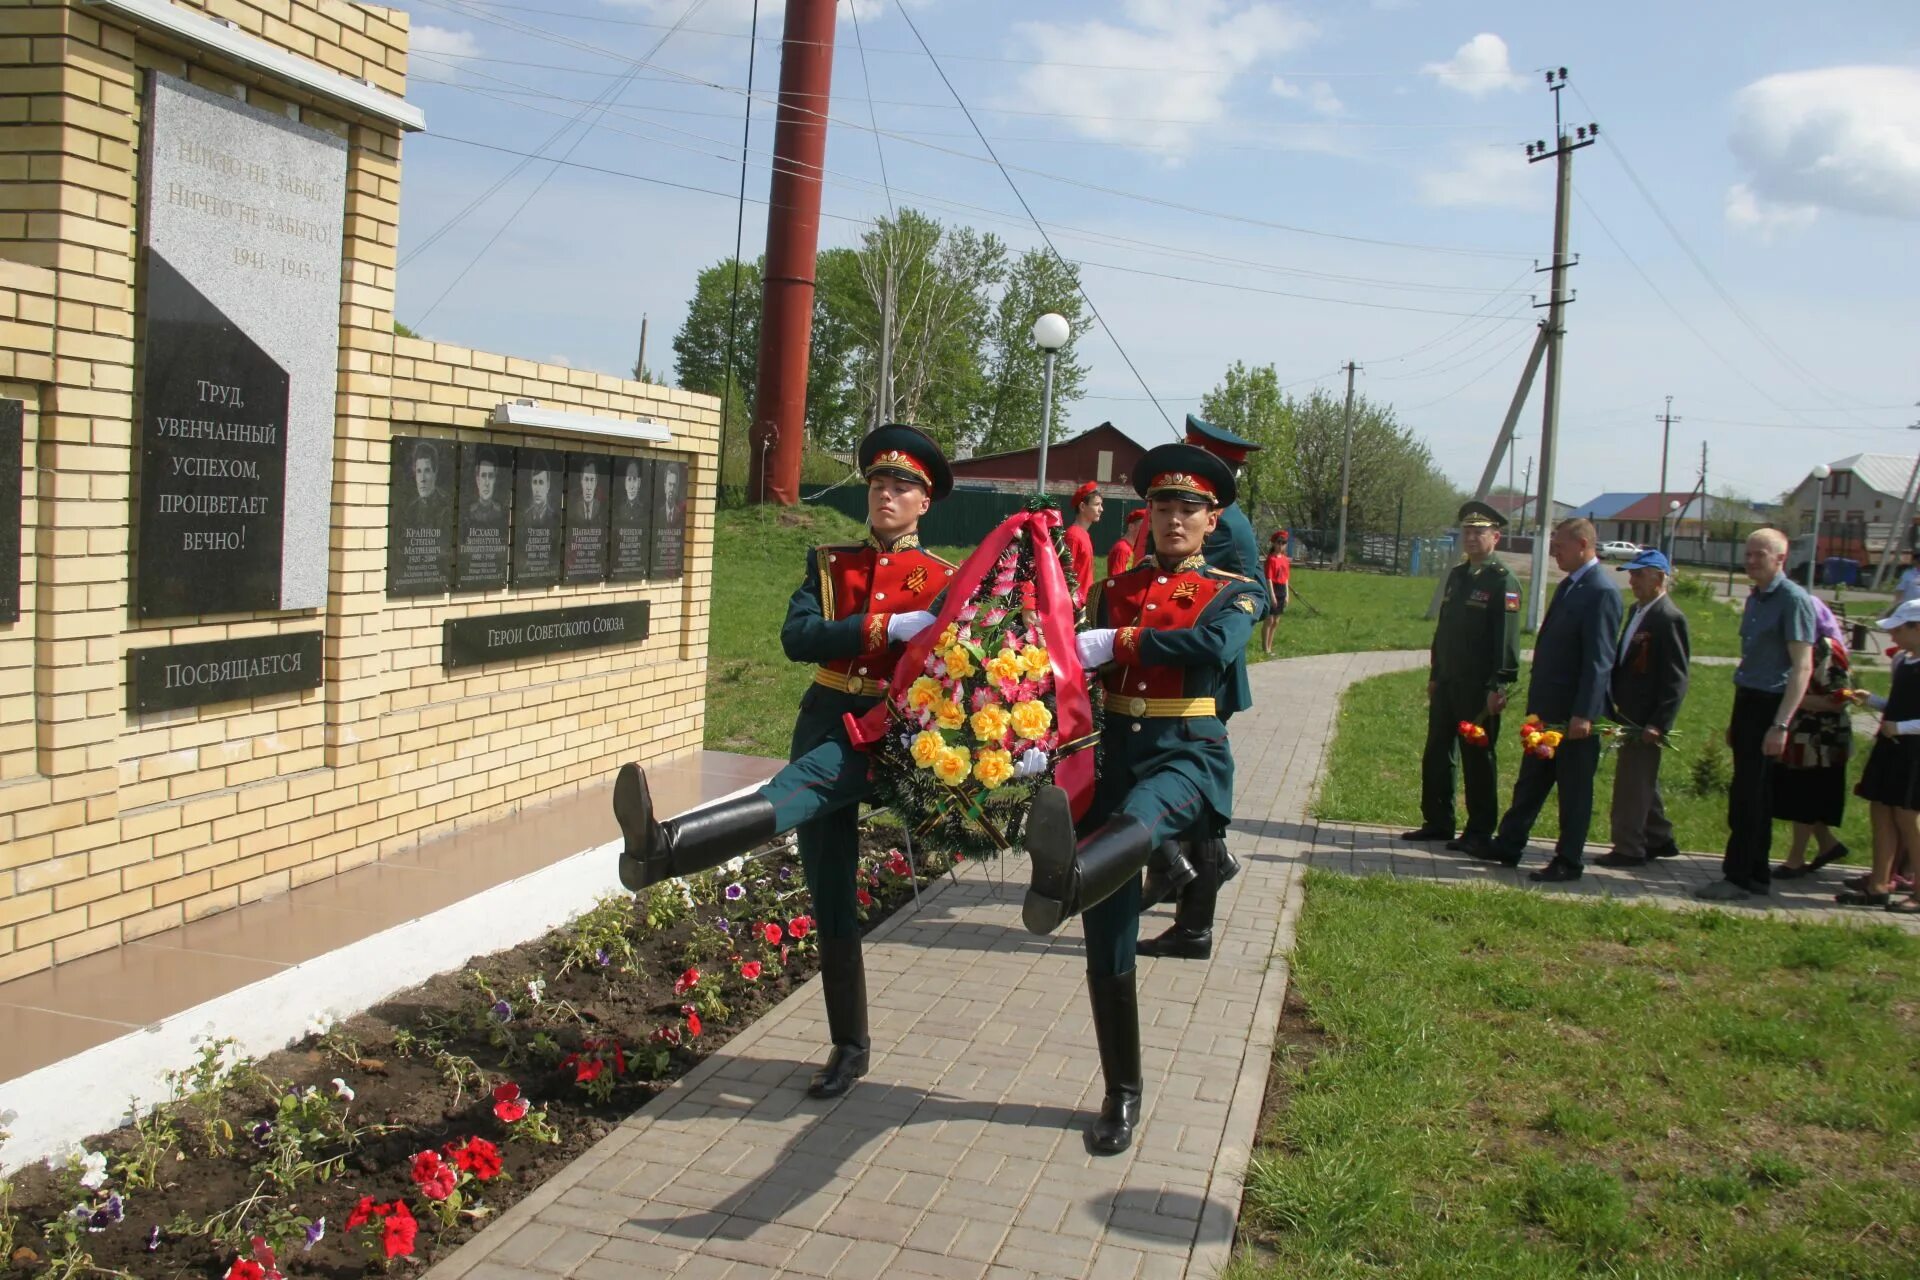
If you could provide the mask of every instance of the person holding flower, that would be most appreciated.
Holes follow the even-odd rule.
[[[840,1097],[868,1070],[870,1046],[857,902],[858,805],[871,795],[868,756],[851,745],[844,718],[864,714],[881,701],[905,643],[932,625],[955,566],[921,548],[917,532],[920,517],[951,490],[951,470],[936,442],[915,427],[890,423],[866,435],[858,449],[859,466],[868,483],[869,535],[861,544],[821,546],[809,554],[804,581],[791,598],[780,641],[789,660],[818,664],[796,719],[788,765],[761,788],[663,821],[655,817],[644,771],[638,764],[623,765],[615,784],[614,811],[626,839],[620,860],[621,881],[630,891],[716,866],[794,830],[810,892],[832,1048],[808,1090],[814,1097]],[[967,718],[936,681],[923,681],[909,691],[945,727],[958,728]],[[962,778],[973,763],[965,751],[944,752],[929,763],[940,776]]]
[[[1902,850],[1907,851],[1909,874],[1920,873],[1920,815],[1920,599],[1903,601],[1875,624],[1895,641],[1890,694],[1885,698],[1863,693],[1857,696],[1882,715],[1870,754],[1854,794],[1870,803],[1873,837],[1873,860],[1865,885],[1835,895],[1840,905],[1878,907],[1902,915],[1920,914],[1920,875],[1910,879],[1906,898],[1896,897],[1893,879]]]
[[[1233,761],[1222,719],[1238,706],[1234,673],[1259,617],[1264,592],[1259,582],[1208,564],[1201,549],[1237,490],[1233,471],[1220,459],[1189,444],[1167,444],[1149,451],[1135,467],[1136,489],[1152,503],[1153,559],[1104,582],[1093,601],[1094,626],[1076,640],[1082,666],[1101,671],[1105,712],[1098,780],[1077,836],[1067,792],[1052,786],[1037,791],[1024,832],[1033,870],[1022,910],[1027,930],[1050,935],[1075,914],[1083,916],[1091,1007],[1106,1089],[1101,1112],[1088,1134],[1092,1151],[1108,1155],[1128,1149],[1140,1118],[1143,1092],[1135,970],[1141,891],[1139,874],[1158,844],[1193,831],[1206,838],[1223,829],[1231,813]]]

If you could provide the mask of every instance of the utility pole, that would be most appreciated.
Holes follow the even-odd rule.
[[[1890,565],[1898,556],[1895,540],[1903,540],[1907,537],[1916,497],[1916,485],[1920,483],[1920,455],[1917,454],[1914,468],[1907,484],[1899,510],[1893,525],[1889,530],[1881,558],[1876,567],[1873,583],[1874,589],[1878,590],[1883,583]],[[1909,430],[1920,430],[1920,421],[1909,425]]]
[[[881,337],[878,377],[876,391],[874,428],[893,422],[893,362],[895,339],[896,284],[893,265],[890,260],[886,265],[883,279],[881,303]]]
[[[647,381],[646,362],[645,358],[648,332],[648,317],[644,312],[640,332],[639,347],[633,376],[636,381]]]
[[[1346,366],[1347,382],[1344,417],[1340,504],[1338,522],[1338,541],[1333,568],[1337,570],[1344,568],[1345,559],[1349,508],[1354,378],[1357,366],[1350,360]]]
[[[1537,632],[1544,614],[1547,555],[1546,533],[1551,524],[1556,443],[1565,325],[1565,309],[1571,298],[1567,285],[1567,271],[1575,263],[1568,253],[1568,241],[1573,153],[1597,141],[1598,127],[1594,124],[1579,126],[1570,134],[1562,125],[1561,92],[1567,85],[1568,73],[1564,67],[1546,72],[1546,80],[1554,101],[1556,143],[1551,149],[1543,142],[1529,143],[1526,149],[1529,164],[1553,156],[1557,166],[1551,293],[1546,331],[1547,345],[1542,436],[1540,446],[1540,485],[1536,505],[1536,530],[1527,629]]]
[[[1524,534],[1525,526],[1525,500],[1531,489],[1534,459],[1530,454],[1525,466],[1521,494],[1521,505],[1517,508],[1521,527],[1519,532]]]
[[[1701,503],[1699,544],[1701,561],[1705,562],[1707,558],[1706,547],[1708,536],[1708,520],[1711,510],[1711,502],[1708,486],[1708,444],[1703,440],[1701,446],[1701,456],[1699,486]]]
[[[1658,548],[1665,546],[1667,496],[1665,487],[1667,483],[1670,434],[1672,423],[1683,420],[1671,414],[1672,395],[1666,395],[1666,412],[1655,417],[1664,424],[1659,487],[1660,535],[1655,544]]]

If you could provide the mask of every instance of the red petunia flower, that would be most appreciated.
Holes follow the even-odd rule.
[[[264,1280],[265,1270],[259,1263],[237,1257],[226,1274],[225,1280]]]
[[[493,1092],[495,1116],[503,1122],[511,1124],[518,1121],[528,1113],[529,1105],[522,1096],[520,1088],[516,1083],[506,1082],[496,1087]]]
[[[781,943],[785,935],[780,925],[773,923],[767,923],[762,926],[762,935],[767,945],[776,946]]]
[[[383,1242],[385,1257],[390,1258],[413,1255],[417,1233],[417,1223],[404,1202],[396,1201],[391,1204],[391,1211],[384,1221]]]
[[[676,996],[683,995],[700,981],[701,976],[697,968],[690,967],[677,979],[674,985],[674,992]]]
[[[499,1175],[502,1169],[502,1160],[497,1147],[488,1140],[476,1136],[469,1138],[465,1144],[448,1146],[447,1151],[459,1169],[469,1173],[478,1181],[487,1181]]]
[[[740,976],[748,982],[757,981],[761,975],[763,967],[761,962],[756,960],[743,963],[739,968]]]
[[[447,1199],[457,1187],[457,1175],[454,1168],[445,1163],[438,1152],[429,1150],[418,1153],[413,1159],[410,1171],[410,1177],[428,1199],[437,1201]]]
[[[703,1025],[698,1013],[690,1011],[686,1016],[686,1025],[688,1036],[696,1038],[702,1034]]]
[[[874,900],[870,892],[864,888],[859,888],[856,892],[856,896],[858,904],[863,907],[870,907]]]
[[[796,940],[805,938],[813,927],[812,917],[805,915],[795,916],[788,924],[787,929],[790,936]]]
[[[359,1228],[372,1218],[383,1206],[378,1205],[370,1195],[362,1198],[350,1213],[346,1220],[346,1229],[350,1231]]]

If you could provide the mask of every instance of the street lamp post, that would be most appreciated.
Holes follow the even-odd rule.
[[[1831,474],[1831,467],[1824,463],[1813,466],[1812,475],[1816,481],[1815,506],[1806,585],[1810,592],[1814,587],[1819,546],[1818,540],[1823,513],[1824,490],[1827,479]]]
[[[1039,317],[1032,326],[1032,339],[1044,354],[1044,381],[1042,429],[1039,450],[1037,493],[1044,497],[1046,484],[1048,449],[1050,440],[1055,358],[1058,350],[1068,341],[1071,332],[1069,323],[1062,315],[1050,312]]]
[[[1673,553],[1673,545],[1677,538],[1679,513],[1683,505],[1677,500],[1669,500],[1666,511],[1667,518],[1662,541],[1662,552],[1671,560]]]

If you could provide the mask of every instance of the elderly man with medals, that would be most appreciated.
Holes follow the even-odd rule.
[[[879,427],[860,442],[857,460],[868,483],[869,534],[861,544],[821,546],[809,554],[804,581],[791,598],[780,641],[789,660],[818,664],[813,683],[802,699],[793,734],[789,765],[751,794],[709,804],[662,822],[654,816],[644,771],[636,763],[623,766],[616,781],[613,807],[626,841],[619,865],[622,881],[630,891],[717,866],[794,829],[811,895],[832,1048],[808,1089],[814,1097],[839,1097],[868,1071],[870,1044],[857,910],[858,806],[871,792],[867,756],[849,743],[845,717],[863,715],[880,701],[905,642],[932,623],[955,566],[921,549],[916,531],[921,516],[952,489],[951,471],[938,446],[917,428],[897,424]]]
[[[1083,916],[1091,1005],[1106,1089],[1101,1114],[1088,1132],[1091,1150],[1108,1155],[1127,1150],[1140,1117],[1143,1088],[1135,975],[1141,872],[1157,845],[1194,831],[1208,835],[1224,826],[1231,812],[1233,762],[1222,720],[1235,694],[1234,671],[1260,614],[1263,589],[1252,579],[1212,566],[1200,552],[1237,491],[1234,473],[1221,459],[1184,442],[1151,449],[1136,467],[1136,489],[1152,503],[1153,556],[1133,569],[1104,581],[1089,610],[1095,625],[1077,639],[1083,665],[1101,670],[1105,710],[1098,783],[1077,832],[1066,792],[1052,786],[1037,793],[1024,837],[1033,867],[1022,915],[1029,932],[1049,935],[1073,915]]]

